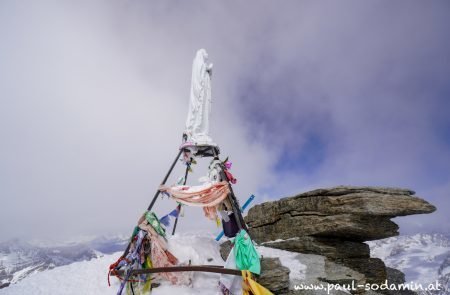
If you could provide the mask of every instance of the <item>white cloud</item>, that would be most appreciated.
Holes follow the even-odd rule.
[[[268,171],[270,161],[260,144],[247,140],[240,118],[236,116],[227,85],[232,84],[233,74],[240,62],[236,58],[236,54],[222,49],[209,27],[202,31],[203,21],[184,25],[181,20],[165,19],[164,6],[154,9],[150,6],[136,7],[134,3],[77,4],[41,2],[24,6],[17,3],[2,3],[5,16],[1,21],[0,35],[4,49],[1,54],[0,85],[2,99],[0,132],[2,136],[1,157],[1,193],[2,203],[0,215],[2,239],[17,236],[63,235],[131,230],[133,225],[147,206],[178,150],[187,112],[191,66],[195,50],[206,46],[215,65],[213,81],[213,94],[215,101],[213,108],[212,136],[221,146],[224,155],[229,155],[234,163],[233,171],[240,181],[235,190],[243,200],[262,183]],[[199,210],[194,210],[182,220],[180,228],[205,227],[208,222]],[[173,202],[161,201],[156,211],[163,215],[175,206]],[[171,181],[183,174],[183,168],[178,166]]]
[[[233,172],[239,181],[236,190],[243,201],[249,193],[256,193],[261,200],[324,186],[340,184],[384,185],[405,186],[425,193],[449,182],[445,175],[450,160],[447,145],[436,133],[438,122],[446,122],[448,105],[443,98],[449,69],[447,28],[446,1],[433,6],[416,2],[369,2],[327,3],[286,1],[281,5],[272,1],[228,2],[195,1],[174,3],[152,1],[18,2],[0,3],[0,188],[0,231],[3,239],[16,235],[42,235],[62,231],[68,234],[107,231],[127,231],[146,207],[177,151],[187,110],[192,58],[197,48],[206,48],[214,65],[213,86],[212,136],[234,163]],[[324,144],[325,152],[311,170],[298,169],[274,172],[273,167],[283,152],[302,153],[312,133]],[[200,211],[188,211],[181,225],[182,230],[207,224]],[[174,207],[172,202],[162,201],[157,211],[162,214]],[[430,228],[446,218],[443,214],[427,219]],[[439,203],[441,196],[422,194],[426,198]],[[179,167],[174,176],[183,175],[183,168]]]

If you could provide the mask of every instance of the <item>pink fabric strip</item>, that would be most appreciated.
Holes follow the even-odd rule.
[[[145,221],[139,225],[140,229],[147,231],[150,236],[151,248],[151,259],[153,267],[168,267],[175,266],[179,265],[178,259],[169,251],[167,249],[167,244],[164,238],[158,235],[151,226]],[[189,285],[191,282],[191,278],[192,274],[187,272],[183,273],[178,273],[176,272],[172,273],[169,272],[165,273],[160,273],[157,275],[169,281],[173,284],[180,285]]]
[[[177,202],[190,206],[194,206],[203,207],[204,212],[206,217],[213,220],[217,219],[217,206],[224,201],[230,192],[228,184],[225,180],[221,182],[215,183],[200,189],[196,187],[182,186],[173,186],[175,187],[161,186],[159,191],[166,192],[172,196]]]
[[[221,182],[212,184],[204,188],[199,190],[193,189],[187,186],[177,186],[173,187],[163,186],[160,187],[160,191],[169,193],[175,200],[181,203],[192,206],[204,207],[208,207],[217,205],[221,203],[227,197],[230,192],[227,182],[223,181]]]

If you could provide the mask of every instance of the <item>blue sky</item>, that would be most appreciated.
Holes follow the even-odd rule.
[[[239,181],[235,188],[241,199],[254,192],[260,202],[317,188],[344,184],[408,187],[438,207],[435,214],[396,219],[403,233],[447,230],[450,186],[450,39],[448,35],[450,5],[448,1],[341,1],[337,2],[285,1],[281,4],[270,1],[232,1],[222,2],[202,1],[165,3],[153,1],[55,1],[29,2],[3,1],[0,5],[0,164],[0,232],[4,238],[19,236],[49,237],[56,232],[70,235],[127,232],[147,204],[177,150],[187,111],[192,59],[197,49],[206,48],[213,63],[213,91],[212,136],[234,163],[233,170]],[[198,211],[188,211],[180,229],[187,230],[198,224],[214,231]],[[160,214],[164,214],[174,206],[167,200],[161,202]],[[198,167],[192,179],[202,174],[202,167]]]

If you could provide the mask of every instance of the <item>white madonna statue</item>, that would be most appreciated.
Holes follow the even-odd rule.
[[[187,118],[185,134],[187,135],[187,142],[197,145],[215,145],[209,135],[209,123],[211,108],[211,85],[212,63],[208,63],[208,55],[205,49],[199,49],[197,52],[193,62],[192,76],[190,96],[189,110]]]

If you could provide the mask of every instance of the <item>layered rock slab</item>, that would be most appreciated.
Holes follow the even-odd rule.
[[[398,235],[398,226],[390,219],[394,217],[435,212],[436,208],[422,198],[415,196],[414,191],[407,189],[380,187],[362,187],[340,186],[327,189],[319,189],[282,199],[257,205],[250,209],[245,219],[249,228],[249,233],[254,240],[264,246],[308,254],[315,254],[323,256],[329,261],[325,266],[327,273],[332,274],[334,270],[328,265],[341,265],[349,268],[363,276],[362,282],[371,283],[383,283],[387,276],[387,270],[382,260],[371,258],[368,247],[364,242]],[[330,277],[324,281],[339,281]],[[349,280],[361,280],[354,277]]]
[[[251,208],[245,218],[252,238],[259,243],[307,236],[320,237],[326,237],[359,242],[380,239],[398,235],[398,226],[391,221],[392,217],[435,212],[436,208],[425,200],[415,196],[413,191],[406,189],[378,187],[362,187],[340,186],[328,189],[319,189],[282,199],[257,205]]]

